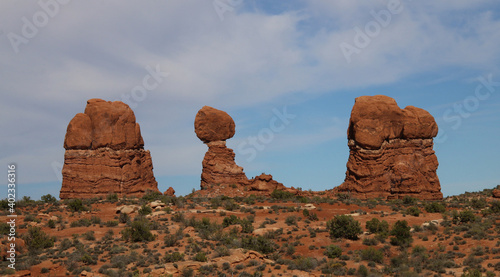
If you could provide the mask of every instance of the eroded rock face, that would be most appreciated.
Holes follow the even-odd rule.
[[[278,182],[274,180],[273,179],[272,175],[262,173],[262,174],[250,180],[250,190],[264,192],[272,193],[275,190],[281,190],[285,191],[288,190],[283,184]]]
[[[157,184],[153,174],[153,167],[150,152],[143,149],[144,143],[140,131],[140,127],[135,121],[135,116],[132,110],[125,104],[119,101],[109,102],[99,99],[89,99],[84,113],[79,113],[69,123],[64,143],[65,151],[65,161],[62,172],[63,180],[60,196],[61,199],[76,198],[91,198],[116,193],[120,196],[129,195],[141,195],[148,190],[158,191]]]
[[[357,97],[352,111],[348,132],[348,143],[350,152],[344,184],[334,189],[339,192],[349,192],[360,198],[402,198],[407,195],[422,199],[442,199],[442,195],[439,180],[436,172],[438,165],[437,158],[433,149],[433,137],[437,136],[438,128],[433,117],[425,110],[410,106],[400,109],[394,99],[386,96],[379,95]]]
[[[235,161],[235,154],[232,149],[226,147],[225,141],[215,141],[207,143],[208,149],[202,163],[203,169],[201,177],[201,190],[208,189],[214,186],[219,186],[236,187],[248,185],[249,181],[242,167],[238,166]]]
[[[171,187],[169,187],[164,193],[165,196],[171,196],[171,197],[175,196],[175,190]]]

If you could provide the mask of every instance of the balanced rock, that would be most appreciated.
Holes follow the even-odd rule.
[[[75,198],[90,198],[104,196],[114,192],[120,196],[131,195],[140,196],[149,190],[158,192],[157,183],[153,174],[153,167],[150,152],[145,150],[139,126],[132,111],[129,106],[120,101],[110,102],[99,99],[89,99],[85,111],[86,112],[77,114],[69,123],[64,143],[65,153],[65,160],[62,172],[63,180],[60,195],[60,199]]]
[[[394,99],[381,95],[375,96],[363,96],[356,99],[351,115],[348,131],[348,144],[350,151],[345,182],[334,190],[338,192],[351,192],[355,197],[364,198],[401,198],[408,196],[429,200],[442,199],[442,195],[439,180],[436,172],[438,165],[437,158],[433,149],[433,138],[437,135],[438,127],[433,117],[425,110],[411,106],[401,110]]]
[[[204,106],[203,108],[199,110],[196,116],[194,124],[195,126],[195,132],[198,138],[205,143],[216,141],[224,141],[234,136],[235,132],[235,124],[232,118],[225,112],[208,106]]]

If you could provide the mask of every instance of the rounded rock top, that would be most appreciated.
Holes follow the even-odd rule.
[[[194,124],[195,132],[198,138],[205,143],[216,141],[224,141],[234,136],[235,132],[235,123],[231,116],[225,112],[208,106],[204,106],[203,108],[199,110],[195,118]]]

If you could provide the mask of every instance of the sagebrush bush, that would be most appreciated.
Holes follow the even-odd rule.
[[[344,238],[354,240],[358,240],[358,235],[362,233],[362,230],[359,222],[355,220],[352,216],[348,215],[337,215],[326,223],[328,229],[331,237],[338,238]]]

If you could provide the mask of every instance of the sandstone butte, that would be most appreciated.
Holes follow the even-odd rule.
[[[438,127],[432,115],[422,109],[411,106],[400,109],[394,99],[381,95],[375,96],[364,96],[356,98],[352,111],[347,134],[350,153],[347,165],[346,177],[344,183],[332,191],[339,193],[350,193],[355,197],[364,199],[381,197],[387,199],[403,198],[409,196],[421,199],[432,200],[442,199],[440,184],[436,171],[438,167],[438,161],[433,148],[433,138],[438,134]]]
[[[157,183],[153,174],[153,167],[150,152],[144,149],[144,142],[140,131],[140,127],[133,112],[129,106],[120,101],[110,102],[99,99],[89,99],[84,113],[77,113],[68,125],[64,143],[65,153],[64,165],[62,170],[63,180],[60,195],[60,199],[104,197],[113,192],[120,196],[131,195],[140,196],[149,190],[158,192]]]
[[[243,196],[250,194],[268,195],[276,189],[288,191],[295,191],[293,188],[289,189],[282,184],[272,179],[272,175],[262,174],[254,178],[249,180],[244,172],[243,168],[237,165],[235,161],[235,152],[226,146],[226,140],[234,136],[235,132],[235,124],[233,119],[225,112],[205,105],[203,108],[199,110],[195,118],[194,125],[195,132],[198,138],[208,146],[208,150],[205,155],[202,164],[201,184],[199,193],[208,196],[214,196],[223,195],[232,197],[237,196]]]

